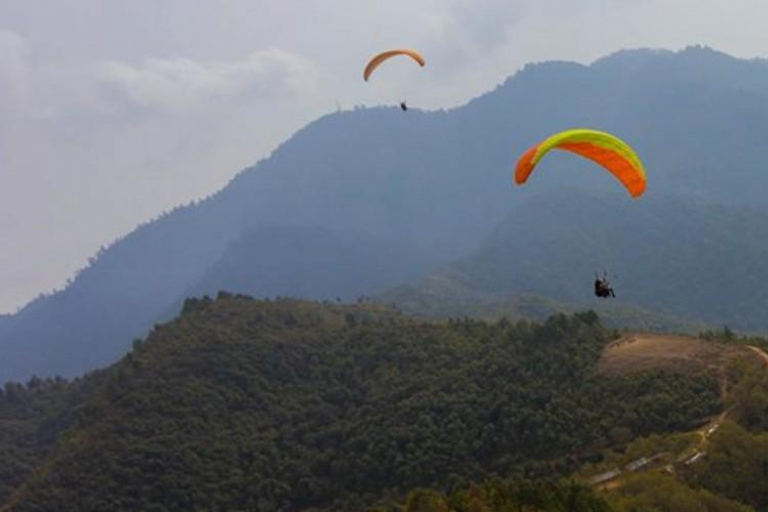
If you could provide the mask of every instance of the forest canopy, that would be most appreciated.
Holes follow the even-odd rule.
[[[203,509],[248,510],[360,510],[362,506],[403,499],[412,488],[448,485],[458,488],[494,475],[522,478],[564,477],[608,446],[619,446],[638,435],[685,428],[720,409],[718,382],[709,376],[656,373],[608,377],[594,373],[602,348],[615,337],[592,312],[554,316],[542,323],[454,319],[443,322],[417,321],[371,303],[350,306],[283,299],[261,301],[223,294],[218,299],[188,300],[181,317],[157,328],[117,365],[72,384],[38,390],[18,385],[0,399],[1,428],[34,445],[40,432],[58,429],[59,441],[24,453],[2,445],[4,467],[16,467],[11,475],[3,474],[4,497],[15,511],[50,509],[55,503],[59,510],[184,510]]]

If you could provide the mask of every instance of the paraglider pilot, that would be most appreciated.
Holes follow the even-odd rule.
[[[594,285],[594,292],[595,296],[602,298],[615,297],[614,289],[611,287],[606,275],[604,274],[602,278],[596,273]]]
[[[407,111],[408,109],[408,108],[405,101],[401,101],[400,103],[400,107],[402,111]]]

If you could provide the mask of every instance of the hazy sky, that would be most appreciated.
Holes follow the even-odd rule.
[[[527,62],[556,59],[588,62],[622,48],[646,47],[680,49],[691,44],[705,44],[740,57],[768,56],[768,0],[415,0],[0,0],[0,311],[12,311],[36,295],[60,287],[99,248],[170,207],[216,192],[238,171],[264,157],[295,130],[322,113],[361,104],[395,103],[406,96],[412,105],[430,108],[455,106],[494,87]],[[366,58],[379,50],[401,46],[419,47],[429,64],[421,71],[405,61],[394,63],[366,85],[360,77]]]

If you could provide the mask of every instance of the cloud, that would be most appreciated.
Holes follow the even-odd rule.
[[[149,110],[174,113],[181,113],[201,110],[212,104],[245,97],[268,99],[302,98],[315,95],[318,90],[318,74],[311,62],[296,55],[276,48],[254,52],[241,61],[205,63],[188,58],[168,59],[148,58],[139,66],[117,61],[108,62],[101,67],[101,79],[119,92],[131,103]]]
[[[28,56],[28,47],[25,40],[14,32],[0,30],[0,112],[16,111],[21,109],[27,101],[30,86]]]

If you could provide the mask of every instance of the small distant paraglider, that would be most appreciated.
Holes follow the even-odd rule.
[[[380,64],[393,57],[402,55],[410,57],[412,59],[422,67],[424,67],[426,63],[422,55],[416,51],[411,49],[396,49],[383,52],[370,59],[365,68],[363,74],[364,81],[368,81],[372,73]]]
[[[395,49],[393,50],[385,51],[371,58],[365,67],[363,74],[363,78],[367,82],[376,68],[381,64],[391,58],[398,56],[405,56],[409,57],[422,67],[426,64],[425,60],[421,54],[415,50],[409,49]],[[400,101],[400,107],[403,112],[407,111],[408,107],[405,101]]]
[[[518,160],[515,171],[515,182],[520,185],[526,182],[536,166],[547,153],[554,149],[567,150],[589,159],[605,168],[619,180],[632,197],[636,198],[642,195],[646,187],[646,176],[642,162],[630,146],[616,136],[600,131],[588,129],[572,129],[555,134],[529,149]]]

